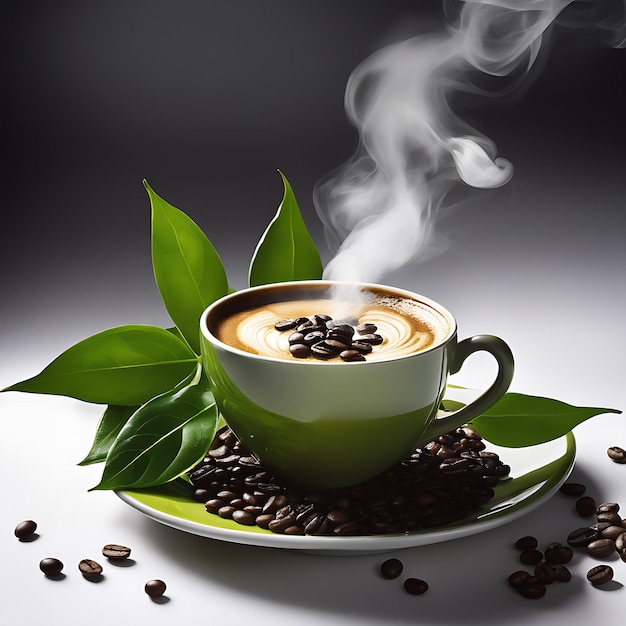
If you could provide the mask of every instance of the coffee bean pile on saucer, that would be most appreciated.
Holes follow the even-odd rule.
[[[294,490],[283,485],[248,452],[228,427],[224,427],[217,434],[204,460],[189,473],[195,499],[204,503],[207,511],[243,525],[258,526],[276,533],[291,535],[377,535],[399,533],[442,526],[459,520],[476,511],[494,496],[494,488],[511,470],[494,453],[487,451],[479,434],[467,427],[457,429],[414,451],[410,457],[375,478],[357,486],[319,491]]]
[[[383,341],[383,337],[377,333],[377,325],[365,323],[356,326],[334,320],[329,315],[316,314],[310,317],[289,318],[277,322],[274,327],[280,332],[293,331],[288,337],[290,353],[296,358],[307,358],[311,356],[321,360],[328,360],[338,357],[347,362],[364,361],[365,355],[371,352],[374,345],[380,345]]]

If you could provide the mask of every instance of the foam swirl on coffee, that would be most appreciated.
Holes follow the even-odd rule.
[[[447,326],[438,314],[422,303],[403,298],[379,295],[371,302],[361,306],[351,323],[373,323],[384,340],[367,355],[367,361],[388,360],[406,356],[425,349],[441,340],[448,332]],[[332,316],[338,305],[331,300],[313,299],[271,303],[236,314],[223,323],[217,333],[221,341],[242,350],[268,357],[289,360],[293,359],[289,351],[288,333],[278,331],[273,327],[277,322],[286,318],[308,317],[314,314],[326,314]]]

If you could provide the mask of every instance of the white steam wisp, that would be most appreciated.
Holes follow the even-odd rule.
[[[359,132],[359,146],[349,161],[315,186],[314,200],[331,245],[337,252],[325,269],[324,278],[341,281],[378,282],[388,273],[429,252],[437,212],[450,188],[460,183],[479,188],[495,188],[508,182],[514,172],[511,163],[496,156],[496,145],[460,119],[450,107],[450,97],[457,92],[479,92],[470,79],[478,72],[491,76],[511,78],[518,87],[535,63],[545,37],[553,22],[573,0],[469,0],[461,4],[457,18],[447,31],[437,35],[423,35],[391,45],[373,54],[354,70],[348,81],[345,96],[346,115]]]

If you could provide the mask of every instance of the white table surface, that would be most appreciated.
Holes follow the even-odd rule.
[[[612,622],[623,610],[626,598],[626,563],[612,559],[616,582],[604,588],[593,588],[584,575],[598,561],[578,552],[569,566],[575,576],[571,583],[552,585],[541,601],[524,600],[507,586],[506,577],[520,567],[513,543],[521,535],[534,534],[543,546],[552,541],[564,541],[571,530],[585,523],[573,510],[573,500],[559,494],[525,517],[489,532],[436,545],[403,550],[395,554],[406,565],[402,579],[385,581],[376,573],[384,555],[324,556],[226,543],[186,534],[151,521],[109,492],[87,492],[99,479],[101,468],[76,466],[87,450],[102,408],[65,398],[3,392],[0,396],[0,469],[3,497],[0,527],[0,607],[5,625],[18,626],[53,622],[66,625],[128,623],[135,619],[155,626],[178,623],[219,623],[236,618],[236,623],[359,624],[572,624]],[[586,229],[587,213],[562,210],[567,201],[581,206],[585,183],[574,181],[561,198],[561,211],[543,220],[543,231],[535,233],[530,223],[539,223],[554,200],[549,181],[543,184],[543,199],[530,202],[533,172],[520,171],[517,187],[470,206],[455,224],[457,244],[437,258],[390,278],[397,284],[423,292],[447,305],[458,317],[461,337],[480,332],[498,334],[509,342],[516,356],[515,391],[557,398],[573,404],[626,409],[624,366],[626,300],[623,283],[626,254],[620,231],[624,180],[616,179],[605,187],[605,202],[597,205],[592,228]],[[129,289],[125,269],[95,269],[89,282],[79,280],[81,270],[69,271],[54,292],[46,288],[40,275],[32,273],[4,312],[0,385],[4,386],[37,373],[64,348],[92,333],[120,323],[143,322],[167,324],[148,272]],[[585,483],[598,502],[618,501],[626,511],[626,466],[613,463],[605,452],[610,445],[626,446],[625,416],[605,413],[575,428],[578,450],[572,480]],[[492,373],[490,361],[475,356],[455,379],[462,384],[483,385]],[[132,561],[129,567],[114,567],[99,556],[102,545],[112,542],[132,547]],[[98,585],[84,580],[75,566],[82,557],[98,559],[105,565],[104,579]],[[38,563],[45,556],[56,556],[66,564],[64,580],[49,580],[39,572]],[[12,534],[16,523],[29,517],[39,524],[37,539],[19,543]],[[146,580],[159,577],[167,583],[166,602],[156,604],[142,591]],[[409,596],[400,587],[404,575],[427,579],[431,589],[423,596]],[[503,207],[524,206],[529,210],[498,213]]]

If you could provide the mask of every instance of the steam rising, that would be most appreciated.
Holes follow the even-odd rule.
[[[316,207],[325,226],[329,242],[338,252],[326,267],[324,278],[345,281],[381,282],[384,275],[423,255],[428,249],[438,211],[452,185],[463,184],[478,188],[493,188],[506,184],[514,173],[512,163],[498,156],[494,143],[468,126],[451,109],[450,98],[456,91],[479,92],[471,82],[478,72],[489,76],[506,77],[519,86],[537,60],[543,42],[553,22],[573,0],[469,0],[461,4],[456,20],[448,24],[447,32],[420,36],[391,45],[373,54],[354,70],[348,81],[345,96],[346,115],[359,132],[359,146],[348,162],[317,185],[314,194]],[[621,33],[614,45],[624,44],[624,24],[622,7]]]

